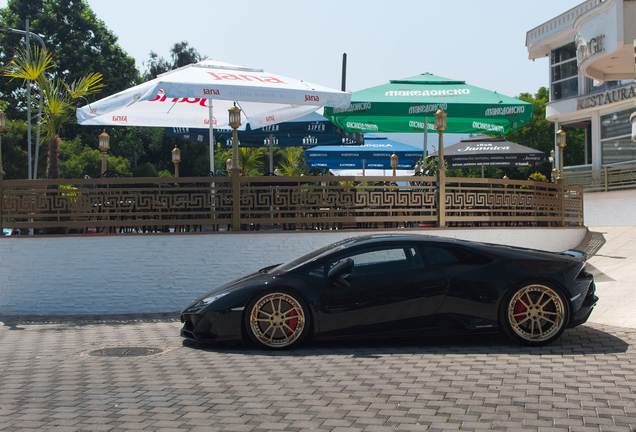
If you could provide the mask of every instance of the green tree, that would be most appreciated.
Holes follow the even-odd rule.
[[[2,165],[5,172],[5,179],[27,179],[27,149],[26,145],[27,139],[27,130],[26,121],[22,120],[7,120],[6,125],[1,137],[2,155]]]
[[[84,178],[84,176],[95,177],[99,176],[101,172],[102,155],[100,151],[84,145],[78,136],[74,140],[63,142],[60,147],[60,177],[69,179],[78,178]],[[107,169],[123,174],[132,175],[128,159],[121,157],[107,155]]]
[[[17,78],[24,81],[29,80],[35,83],[42,93],[43,111],[43,117],[42,121],[46,131],[49,148],[48,153],[47,178],[54,179],[59,178],[58,154],[59,132],[66,123],[74,122],[75,104],[77,99],[83,99],[87,96],[98,92],[103,86],[100,82],[102,78],[101,74],[95,73],[84,76],[68,85],[60,79],[48,79],[46,72],[52,63],[50,55],[45,50],[35,49],[32,54],[23,49],[19,49],[11,62],[2,69],[4,74],[12,79]]]
[[[0,9],[0,27],[25,30],[25,19],[30,19],[30,31],[41,36],[53,58],[54,64],[50,71],[52,80],[59,79],[65,82],[78,81],[89,72],[100,72],[103,78],[103,94],[110,95],[141,82],[134,60],[117,44],[117,38],[95,14],[84,0],[9,0],[6,8]],[[9,103],[7,115],[12,119],[25,118],[23,90],[18,83],[0,80],[0,96]],[[14,55],[15,48],[24,44],[24,36],[14,34],[0,33],[0,64],[7,64]],[[36,44],[35,40],[31,38],[31,43]]]
[[[521,94],[518,99],[533,104],[534,119],[523,127],[507,135],[507,140],[544,152],[549,158],[550,152],[554,149],[555,137],[554,123],[546,119],[546,106],[549,101],[549,90],[542,86],[534,96],[528,93]],[[567,146],[564,153],[564,166],[584,164],[584,129],[567,128],[563,128],[567,135]],[[503,170],[510,178],[519,179],[527,179],[535,170],[550,179],[552,166],[548,161],[535,167]]]
[[[143,76],[144,80],[149,81],[155,78],[159,75],[163,73],[167,72],[172,69],[170,64],[166,60],[161,57],[154,51],[150,51],[149,57],[150,57],[148,61],[143,63],[147,68]]]
[[[141,82],[141,78],[135,66],[135,61],[117,44],[117,38],[94,13],[84,0],[8,0],[7,7],[0,9],[0,27],[25,30],[25,19],[29,19],[29,31],[41,36],[54,60],[54,64],[49,71],[52,80],[60,79],[67,83],[80,80],[88,71],[102,73],[103,94],[110,95],[130,87]],[[19,81],[0,80],[0,98],[7,102],[6,114],[8,119],[26,119],[26,90]],[[97,148],[97,137],[102,129],[94,126],[80,126],[72,122],[58,132],[62,139],[69,140],[79,135],[85,143]],[[6,65],[14,55],[17,47],[24,46],[25,36],[8,33],[0,33],[0,64]],[[32,142],[37,142],[36,136],[37,107],[32,107]],[[34,173],[35,178],[44,173],[45,165],[38,163],[38,173]],[[43,140],[39,160],[47,150],[47,142]],[[35,38],[30,38],[31,45],[40,47]],[[95,97],[90,95],[86,101],[92,101]]]
[[[184,41],[175,43],[170,51],[171,62],[164,59],[153,51],[150,51],[148,62],[144,62],[147,68],[143,76],[146,81],[152,80],[161,74],[177,68],[201,61],[203,57],[194,47],[190,47],[187,41]]]

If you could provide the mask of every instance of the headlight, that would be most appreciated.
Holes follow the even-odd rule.
[[[230,293],[230,291],[224,291],[226,292],[222,292],[214,294],[201,300],[201,304],[206,305],[207,305],[221,298]]]

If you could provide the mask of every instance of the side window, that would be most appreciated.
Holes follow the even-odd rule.
[[[325,266],[324,261],[323,263],[319,265],[309,269],[302,273],[309,277],[321,279],[325,277]]]
[[[424,267],[423,260],[415,248],[409,247],[392,247],[386,248],[362,251],[339,257],[328,264],[329,269],[342,260],[346,258],[351,258],[354,262],[354,267],[351,274],[353,277],[358,276],[369,276],[410,270]]]
[[[426,267],[430,267],[452,263],[458,261],[456,257],[449,251],[445,249],[439,247],[431,246],[424,246],[421,248],[426,262]]]

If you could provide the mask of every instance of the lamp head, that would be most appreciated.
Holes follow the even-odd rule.
[[[181,162],[180,151],[175,144],[175,148],[172,151],[172,161],[174,164],[178,164]]]
[[[236,129],[241,126],[241,117],[240,119],[241,110],[234,104],[229,110],[229,124],[232,129]]]
[[[392,154],[390,158],[390,166],[394,169],[396,169],[398,166],[398,156],[394,153]]]
[[[558,147],[563,148],[566,146],[566,134],[563,130],[559,129],[559,130],[556,134],[556,143]]]
[[[109,138],[110,138],[108,134],[107,135],[104,128],[104,131],[99,136],[99,149],[103,152],[107,152],[109,149]]]
[[[447,115],[441,108],[434,114],[435,120],[435,127],[438,131],[439,132],[443,132],[447,127]]]

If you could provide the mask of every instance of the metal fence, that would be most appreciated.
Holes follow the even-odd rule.
[[[582,186],[585,192],[605,192],[626,189],[632,189],[636,188],[636,164],[628,164],[630,165],[607,166],[599,170],[585,169],[581,169],[574,171],[565,170],[565,181],[567,186]]]
[[[229,230],[374,228],[440,226],[470,227],[475,226],[558,226],[583,224],[582,188],[540,182],[465,178],[447,178],[442,189],[444,197],[440,207],[438,177],[239,177],[236,181],[231,177],[163,178],[120,178],[53,180],[3,180],[0,176],[0,227],[19,229],[41,229],[45,232],[153,232],[213,230],[225,227]]]

